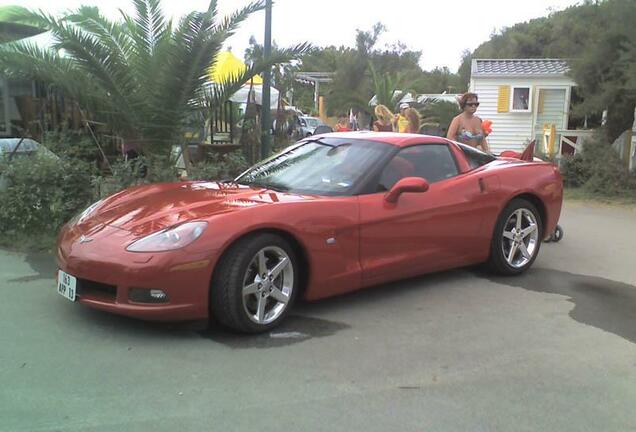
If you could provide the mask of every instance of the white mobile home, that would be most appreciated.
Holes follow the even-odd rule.
[[[492,151],[496,153],[505,150],[522,150],[530,140],[536,139],[540,152],[554,154],[572,153],[580,147],[582,137],[589,136],[590,131],[568,129],[572,91],[576,84],[567,74],[568,68],[567,61],[560,59],[473,59],[472,64],[470,86],[470,90],[478,95],[480,104],[476,115],[493,122],[493,131],[488,140]]]

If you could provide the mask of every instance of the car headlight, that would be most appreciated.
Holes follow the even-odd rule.
[[[72,226],[82,222],[92,214],[94,210],[98,208],[104,201],[104,198],[92,204],[88,207],[79,213],[74,216],[68,221],[68,226]]]
[[[202,235],[207,226],[207,222],[200,221],[186,223],[165,229],[161,231],[151,234],[136,241],[129,245],[126,250],[132,252],[160,252],[173,250],[185,247],[193,242]]]

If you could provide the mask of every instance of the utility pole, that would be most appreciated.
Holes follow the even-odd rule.
[[[264,72],[263,77],[261,117],[261,156],[263,159],[269,156],[271,151],[271,102],[270,90],[271,82],[271,68],[267,68]],[[266,7],[265,32],[264,41],[263,60],[268,61],[271,55],[271,33],[272,11],[272,0],[266,0]]]

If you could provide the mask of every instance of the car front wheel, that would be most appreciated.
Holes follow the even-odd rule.
[[[491,245],[489,264],[495,272],[506,275],[520,274],[529,268],[537,257],[541,244],[542,222],[536,207],[531,203],[523,199],[513,199],[502,212],[496,225]]]
[[[267,233],[257,235],[240,240],[230,248],[220,261],[213,277],[211,289],[211,309],[214,316],[221,324],[238,331],[249,333],[257,333],[266,331],[276,326],[285,318],[296,296],[298,276],[297,260],[293,249],[286,240],[276,235]]]

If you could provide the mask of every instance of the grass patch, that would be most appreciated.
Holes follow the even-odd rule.
[[[0,248],[15,252],[21,252],[25,253],[30,252],[48,252],[52,253],[55,250],[57,237],[55,234],[48,233],[42,234],[28,234],[25,233],[17,235],[5,235],[0,238]]]
[[[592,192],[583,187],[573,188],[564,188],[564,200],[571,201],[582,201],[593,202],[611,205],[630,206],[636,206],[636,196],[608,196],[598,193]]]

